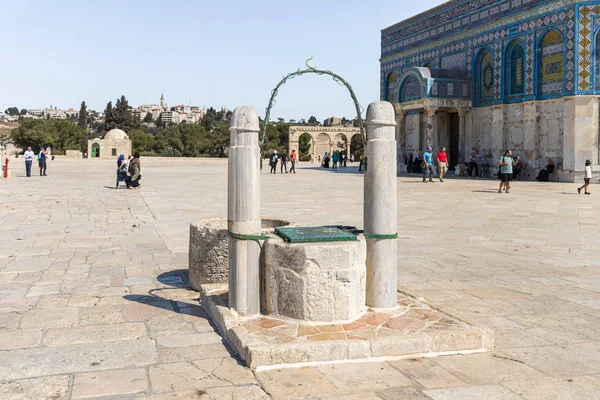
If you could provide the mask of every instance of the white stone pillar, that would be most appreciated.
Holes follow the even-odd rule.
[[[230,125],[230,146],[228,154],[228,230],[235,237],[229,236],[229,307],[236,310],[240,315],[251,315],[260,313],[260,301],[259,292],[260,288],[259,271],[260,245],[256,240],[244,240],[241,236],[261,236],[260,199],[260,151],[258,143],[259,124],[257,115],[253,108],[245,106],[234,109]]]
[[[435,118],[438,107],[425,107],[427,121],[426,132],[426,146],[435,146],[435,136],[437,135],[436,128]],[[427,149],[423,149],[424,152]]]
[[[367,138],[366,155],[368,159],[368,167],[365,172],[364,183],[364,233],[367,240],[367,259],[366,302],[367,306],[375,308],[392,308],[397,306],[397,241],[395,237],[397,233],[397,204],[396,147],[394,110],[390,102],[378,101],[370,104],[367,110]]]
[[[463,108],[458,108],[459,120],[459,147],[458,166],[463,165],[467,161],[466,156],[468,149],[466,149],[465,126],[465,120],[467,109]]]

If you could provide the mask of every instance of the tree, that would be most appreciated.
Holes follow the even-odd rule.
[[[311,116],[308,121],[308,124],[315,125],[319,125],[319,121],[317,120],[315,116]]]
[[[153,152],[155,144],[154,136],[141,130],[134,130],[128,133],[128,135],[132,142],[132,150],[135,152],[146,153]]]
[[[112,102],[108,101],[104,114],[104,129],[106,132],[114,128],[113,121],[112,112],[113,108],[112,106]]]
[[[67,120],[56,120],[27,120],[21,123],[19,127],[12,130],[11,137],[16,146],[25,150],[29,145],[37,152],[40,147],[52,147],[54,154],[64,154],[67,149],[85,150],[85,131],[75,124]]]
[[[83,129],[86,130],[88,125],[87,120],[88,120],[88,116],[87,107],[85,101],[82,101],[80,109],[78,119],[78,126]]]
[[[152,113],[150,112],[148,112],[144,118],[143,121],[145,123],[152,123],[153,121]]]
[[[7,109],[6,108],[5,113],[11,116],[17,116],[19,115],[19,111],[17,107],[11,107]]]
[[[20,113],[21,117],[22,115],[26,115],[28,112],[28,110],[26,109],[21,109]]]
[[[278,122],[280,123],[284,123],[285,122],[284,118],[277,118]]]
[[[105,114],[105,132],[116,128],[121,129],[127,132],[140,125],[134,121],[131,111],[131,108],[128,104],[127,100],[123,94],[119,100],[118,98],[114,107],[112,107],[112,102],[108,102]]]
[[[162,112],[161,112],[155,122],[156,127],[160,128],[164,126],[162,119]]]
[[[302,134],[299,139],[299,160],[302,161],[310,161],[311,147],[312,137],[308,134]]]

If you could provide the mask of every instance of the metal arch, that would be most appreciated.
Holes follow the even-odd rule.
[[[313,55],[305,62],[307,69],[302,70],[298,70],[285,76],[272,91],[271,97],[267,109],[266,107],[265,117],[261,133],[261,148],[264,144],[266,136],[266,129],[270,119],[270,113],[272,108],[275,104],[275,98],[277,95],[280,87],[284,85],[287,81],[301,75],[307,74],[328,75],[332,77],[335,82],[347,88],[354,103],[357,115],[357,119],[359,126],[361,138],[363,145],[366,145],[366,136],[364,130],[364,124],[361,116],[364,110],[359,103],[351,86],[346,80],[329,70],[318,70],[316,66],[311,66],[307,63],[313,59]]]

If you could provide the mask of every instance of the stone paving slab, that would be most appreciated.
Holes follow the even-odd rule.
[[[212,344],[181,343],[167,338],[216,332],[198,302],[198,294],[187,288],[189,224],[203,218],[226,217],[227,160],[193,159],[142,159],[144,174],[142,191],[114,190],[114,160],[69,160],[57,158],[49,163],[48,178],[26,178],[15,159],[14,178],[0,181],[0,343],[9,348],[0,351],[0,358],[10,362],[0,375],[0,399],[73,399],[76,376],[101,372],[145,370],[148,387],[128,390],[128,381],[117,374],[106,383],[121,388],[122,394],[88,397],[93,400],[175,399],[234,400],[283,398],[292,388],[294,399],[382,399],[386,400],[448,398],[600,399],[600,373],[596,372],[600,325],[600,312],[595,304],[600,280],[600,207],[592,184],[593,196],[578,196],[572,183],[514,182],[510,195],[496,193],[498,181],[448,177],[444,183],[422,184],[418,175],[398,177],[399,289],[434,304],[454,317],[494,329],[496,350],[485,354],[448,356],[430,359],[376,362],[383,376],[397,376],[398,387],[391,379],[378,383],[379,389],[365,387],[353,366],[336,365],[335,376],[317,366],[251,373],[223,342]],[[261,214],[308,226],[328,223],[362,227],[363,178],[355,164],[335,172],[301,163],[295,176],[261,174]],[[80,362],[67,372],[53,369],[75,348],[117,349],[127,343],[133,349],[140,340],[154,345],[140,348],[127,362],[112,354],[116,368],[91,370],[90,362]],[[173,380],[182,390],[172,390],[149,371],[170,364],[195,366],[197,378],[183,376]],[[34,371],[24,358],[12,355],[35,354],[42,367]],[[500,382],[492,375],[481,370],[492,367],[504,379]],[[20,272],[5,269],[16,262]],[[329,388],[316,395],[313,386]],[[345,380],[345,386],[335,380],[339,373]],[[63,343],[53,331],[65,334]],[[46,335],[56,346],[45,345]],[[96,327],[85,336],[85,327]],[[481,368],[459,367],[472,364]]]
[[[484,352],[493,348],[493,333],[487,329],[475,327],[432,308],[403,293],[398,293],[398,308],[386,312],[368,311],[357,320],[334,324],[317,324],[271,316],[261,316],[246,318],[240,317],[227,306],[228,284],[206,284],[200,286],[201,304],[229,344],[252,369],[296,364],[300,365],[372,359],[384,357],[416,357],[445,355],[463,352]]]

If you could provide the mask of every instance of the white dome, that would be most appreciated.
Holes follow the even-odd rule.
[[[113,129],[111,130],[105,134],[104,139],[107,140],[129,140],[129,138],[127,134],[122,130],[118,129]]]

